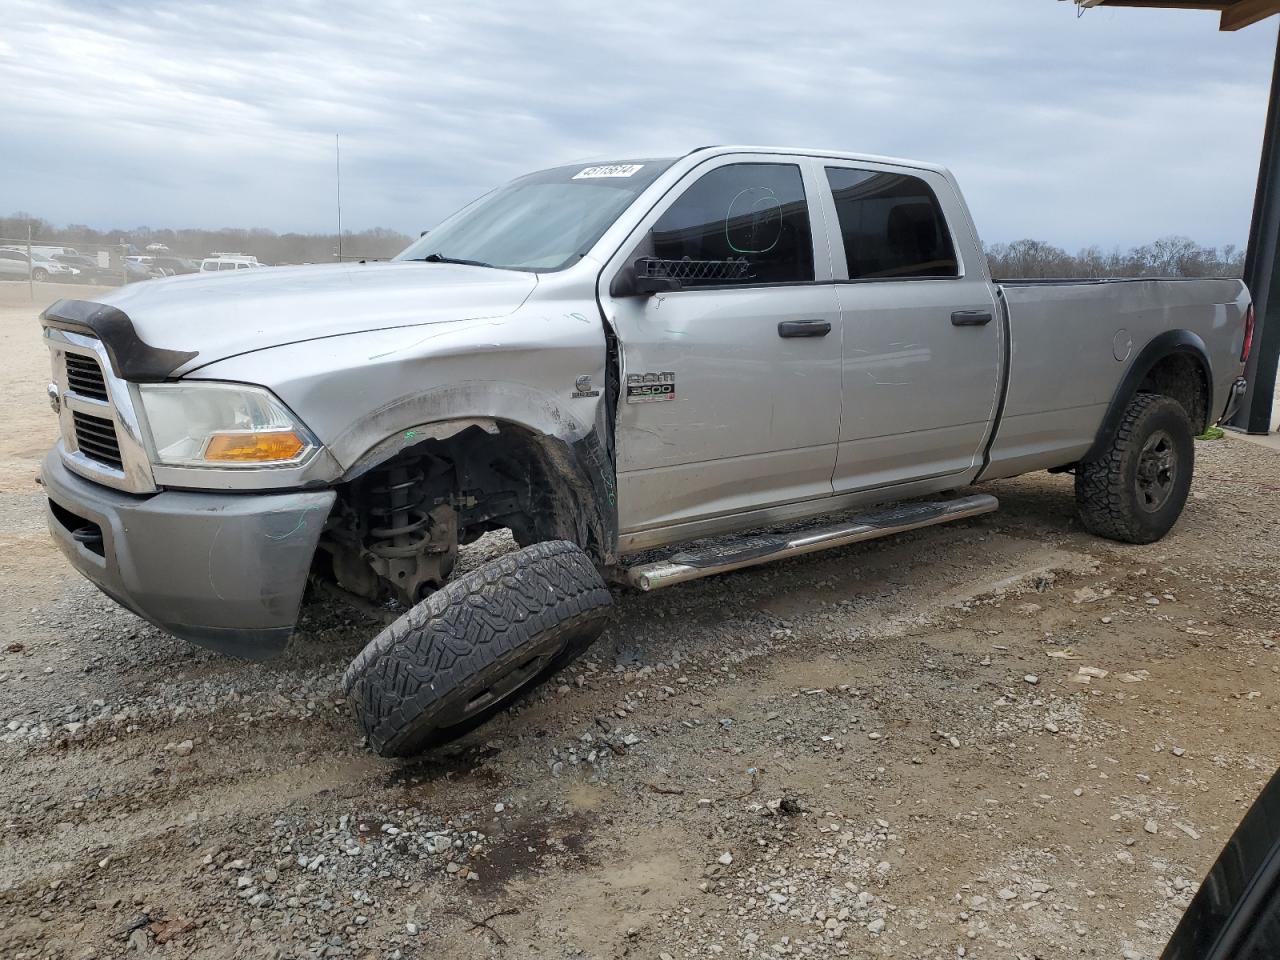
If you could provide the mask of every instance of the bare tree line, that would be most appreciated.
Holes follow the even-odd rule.
[[[984,246],[993,277],[1013,279],[1044,278],[1182,277],[1243,276],[1245,251],[1231,244],[1221,248],[1205,247],[1186,237],[1172,236],[1126,250],[1116,248],[1108,252],[1097,246],[1086,247],[1074,255],[1047,242],[1029,239]]]
[[[1172,236],[1126,250],[1089,246],[1074,254],[1045,241],[1029,239],[983,246],[993,275],[998,278],[1067,278],[1243,276],[1244,250],[1232,244],[1221,248],[1205,247],[1186,237]],[[177,229],[140,228],[100,230],[77,224],[59,227],[23,212],[0,218],[0,237],[23,238],[30,223],[34,242],[103,248],[130,242],[140,249],[151,243],[164,243],[175,254],[200,258],[214,251],[232,251],[255,256],[267,264],[335,261],[339,242],[336,234],[277,233],[263,228]],[[343,257],[388,258],[409,245],[411,237],[387,228],[375,228],[353,233],[343,232]]]
[[[331,262],[337,259],[338,239],[336,234],[277,233],[263,228],[179,229],[161,229],[144,226],[125,229],[100,230],[79,224],[58,227],[42,219],[21,212],[0,218],[0,238],[25,239],[30,224],[33,243],[106,248],[131,243],[142,251],[148,244],[159,243],[166,245],[174,255],[202,258],[215,251],[251,255],[268,264],[316,262]],[[364,257],[379,259],[391,257],[411,243],[411,237],[386,228],[375,228],[357,232],[343,232],[342,251],[345,259]]]

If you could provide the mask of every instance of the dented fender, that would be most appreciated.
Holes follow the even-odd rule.
[[[583,313],[583,303],[572,299],[531,300],[509,317],[466,319],[423,327],[387,329],[283,345],[212,363],[188,377],[267,384],[320,440],[334,461],[334,474],[322,480],[327,486],[351,480],[409,447],[428,439],[445,439],[474,426],[491,434],[512,427],[536,438],[545,459],[565,481],[606,559],[616,553],[617,495],[606,403],[605,335],[598,314]]]

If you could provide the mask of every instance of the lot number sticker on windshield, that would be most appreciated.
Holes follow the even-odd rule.
[[[644,164],[614,164],[588,167],[578,172],[572,179],[630,177],[642,168]]]

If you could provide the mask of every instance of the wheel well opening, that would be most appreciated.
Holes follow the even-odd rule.
[[[1191,422],[1195,435],[1203,433],[1209,422],[1210,391],[1207,374],[1200,360],[1185,351],[1168,355],[1157,362],[1146,375],[1137,392],[1163,395],[1174,399],[1182,406]]]
[[[321,539],[316,575],[350,594],[377,603],[391,598],[409,606],[445,583],[451,573],[458,548],[494,530],[508,529],[519,546],[551,540],[569,540],[594,556],[604,555],[599,526],[593,522],[591,497],[566,443],[514,424],[499,423],[488,428],[474,424],[444,438],[434,437],[404,446],[412,430],[396,438],[401,448],[363,468],[338,487],[337,501]]]

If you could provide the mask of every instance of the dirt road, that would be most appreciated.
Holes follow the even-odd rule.
[[[631,957],[1155,958],[1209,863],[1279,759],[1280,455],[1235,439],[1203,444],[1189,512],[1168,540],[1148,548],[1123,548],[1085,536],[1073,516],[1070,477],[1041,475],[989,485],[1004,507],[990,517],[639,596],[621,594],[608,632],[575,668],[465,742],[412,763],[381,761],[361,746],[336,681],[373,627],[337,607],[313,609],[288,655],[266,665],[227,660],[189,648],[122,611],[73,575],[46,540],[35,466],[55,427],[43,395],[48,365],[24,290],[0,292],[0,396],[6,415],[0,450],[0,957],[43,957]]]

